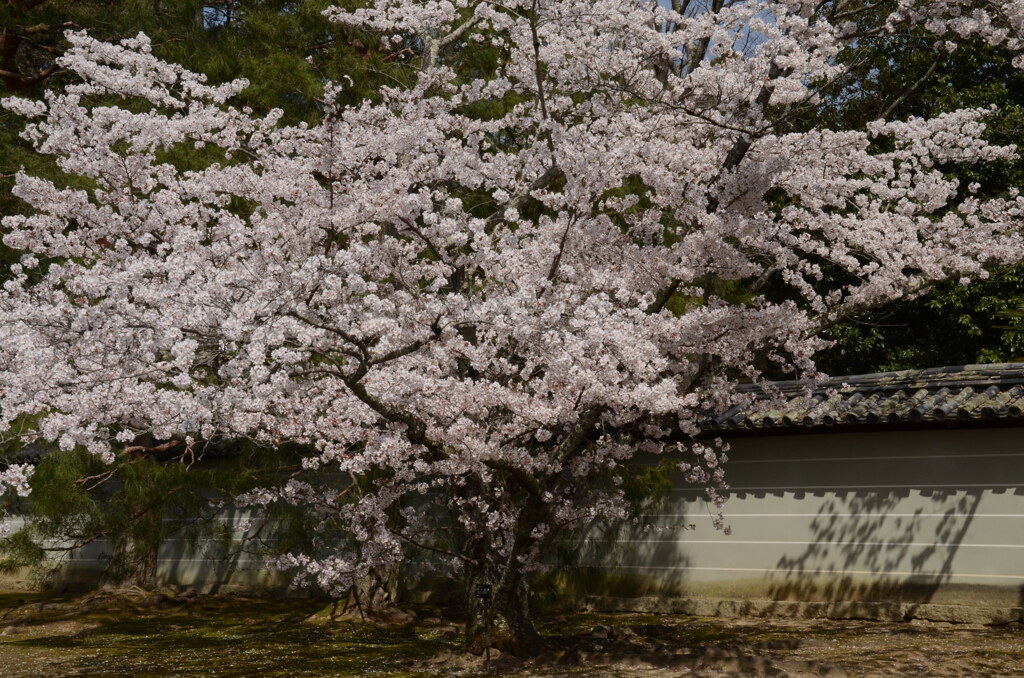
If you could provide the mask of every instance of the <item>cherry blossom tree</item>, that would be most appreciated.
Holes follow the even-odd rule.
[[[887,28],[898,28],[908,25],[921,25],[927,30],[939,36],[950,38],[978,39],[992,46],[1005,46],[1017,53],[1024,49],[1024,3],[1014,0],[898,0],[897,6],[889,16]],[[1015,65],[1019,67],[1024,65],[1024,55],[1017,55]],[[948,49],[954,49],[957,43],[947,41]]]
[[[154,58],[144,35],[111,46],[75,32],[60,64],[82,80],[38,102],[11,98],[3,105],[32,119],[24,134],[74,179],[63,185],[21,173],[14,191],[34,212],[4,218],[5,243],[24,252],[0,293],[0,426],[106,457],[142,438],[178,441],[199,455],[205,442],[241,438],[304,450],[305,474],[237,498],[242,505],[296,504],[316,512],[325,535],[340,525],[348,539],[323,541],[314,553],[285,553],[277,564],[334,593],[420,553],[442,557],[465,573],[471,644],[478,638],[481,607],[470,594],[475,583],[491,582],[498,643],[512,652],[528,653],[539,643],[528,609],[528,580],[555,539],[567,530],[627,515],[621,483],[637,453],[678,454],[687,481],[708,486],[712,512],[722,504],[724,445],[698,439],[701,420],[745,401],[734,385],[776,373],[813,375],[819,330],[878,303],[919,294],[943,279],[985,275],[986,264],[1019,260],[1022,197],[978,198],[945,169],[1015,156],[981,138],[988,109],[954,111],[934,119],[876,120],[860,130],[803,129],[795,122],[841,94],[829,87],[845,71],[837,56],[859,29],[843,19],[855,3],[593,0],[377,0],[362,10],[328,12],[329,19],[377,32],[419,56],[413,86],[386,87],[360,106],[335,104],[346,83],[327,83],[320,124],[285,126],[277,114],[261,119],[229,103],[247,83],[207,84],[202,76]],[[949,21],[931,27],[940,41],[954,34],[1009,43],[988,29]],[[999,27],[1011,5],[942,1],[942,12],[977,6]],[[932,5],[903,4],[876,30],[893,30]],[[23,490],[30,469],[11,467],[0,480]],[[458,58],[476,48],[494,55],[487,67]],[[204,147],[209,161],[196,165],[193,147]]]

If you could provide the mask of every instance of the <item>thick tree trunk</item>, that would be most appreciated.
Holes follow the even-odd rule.
[[[125,535],[116,545],[112,560],[115,567],[105,573],[104,578],[107,582],[118,586],[127,585],[134,585],[149,591],[156,587],[157,581],[158,547],[146,540],[137,538],[133,535]]]
[[[150,591],[156,587],[158,578],[158,558],[161,541],[162,513],[159,506],[141,506],[129,519],[130,523],[115,526],[115,532],[112,536],[114,544],[114,550],[104,579],[116,585],[133,585]]]
[[[138,554],[137,567],[133,579],[133,583],[147,590],[156,588],[158,580],[158,548],[151,545],[141,545]]]
[[[485,605],[489,604],[491,646],[509,654],[522,657],[534,656],[541,649],[542,641],[533,623],[529,608],[529,586],[521,574],[507,572],[501,580],[482,571],[471,573],[466,582],[466,596],[468,604],[467,635],[467,651],[478,654],[485,649]],[[477,584],[492,584],[492,598],[488,600],[475,598]]]
[[[343,605],[340,614],[358,617],[362,619],[394,620],[404,615],[397,607],[399,588],[399,577],[400,573],[398,565],[373,569],[365,576],[356,581],[350,590],[348,596]]]

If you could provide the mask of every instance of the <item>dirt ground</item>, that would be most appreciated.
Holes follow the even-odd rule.
[[[500,675],[518,678],[567,678],[574,677],[645,678],[771,676],[802,678],[817,676],[906,676],[969,677],[1024,676],[1024,631],[1019,624],[995,627],[924,623],[886,623],[863,621],[732,619],[637,615],[574,615],[543,618],[539,624],[549,647],[539,659],[523,662],[493,652],[491,671],[486,671],[481,658],[460,653],[461,626],[438,609],[415,609],[416,620],[404,624],[374,625],[351,620],[331,621],[316,601],[144,592],[138,590],[100,593],[76,599],[21,593],[0,593],[0,676],[7,678],[134,677],[189,678],[336,678],[359,676],[393,678]]]

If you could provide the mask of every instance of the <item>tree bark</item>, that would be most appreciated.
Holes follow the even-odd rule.
[[[399,589],[399,580],[400,570],[398,564],[386,567],[375,568],[354,583],[343,606],[342,613],[364,619],[387,619],[396,617]]]
[[[112,557],[113,569],[106,572],[103,579],[116,585],[133,585],[148,590],[154,589],[157,583],[158,549],[159,544],[130,531],[116,540],[114,553]],[[152,529],[157,530],[160,526],[149,524]]]

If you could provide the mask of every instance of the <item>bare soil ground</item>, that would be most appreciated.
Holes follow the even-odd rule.
[[[562,678],[579,677],[644,678],[771,676],[805,678],[816,676],[904,676],[969,677],[1024,676],[1024,631],[1019,624],[991,627],[925,623],[886,623],[862,621],[731,619],[633,615],[573,615],[544,618],[540,624],[549,646],[541,657],[525,662],[493,652],[490,672],[484,671],[483,658],[460,653],[461,626],[438,610],[418,609],[412,623],[384,625],[329,620],[318,601],[186,595],[132,590],[100,593],[74,599],[23,593],[0,594],[0,675],[5,678],[80,677],[254,678],[378,676],[382,678],[501,675],[516,678]]]

